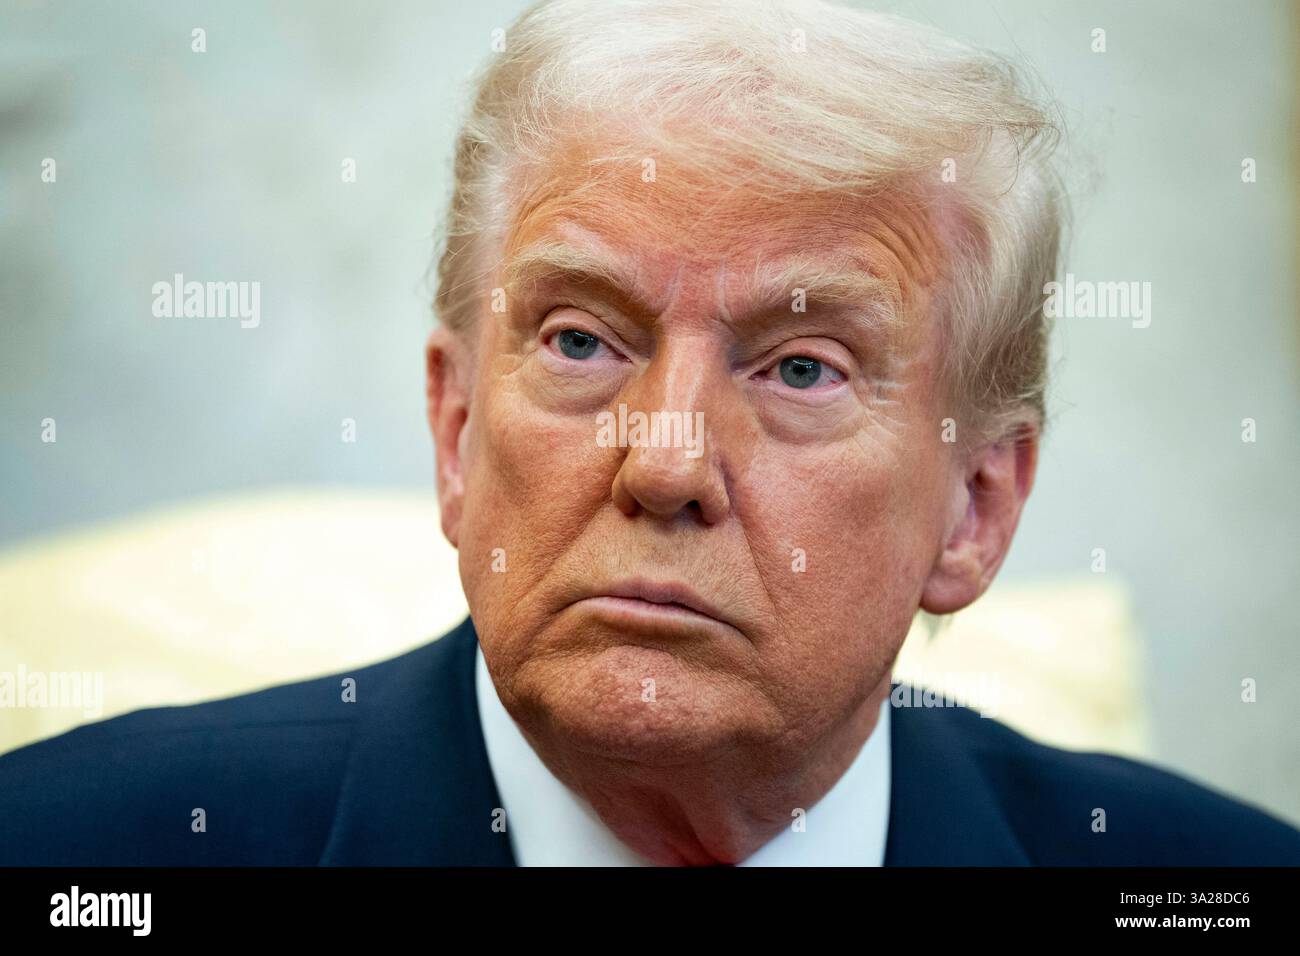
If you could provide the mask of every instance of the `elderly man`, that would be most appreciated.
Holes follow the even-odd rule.
[[[954,613],[982,595],[1004,559],[1033,480],[1043,413],[1047,337],[1042,290],[1055,271],[1062,199],[1049,165],[1052,125],[1001,62],[909,23],[812,2],[553,1],[525,13],[485,73],[460,138],[436,303],[441,323],[427,344],[428,400],[444,532],[457,549],[472,619],[438,642],[360,671],[192,707],[147,711],[91,726],[0,759],[0,863],[897,864],[1300,863],[1300,834],[1277,820],[1178,778],[1122,759],[1050,750],[962,709],[890,709],[891,667],[916,612]],[[351,677],[357,698],[340,700],[340,681]]]

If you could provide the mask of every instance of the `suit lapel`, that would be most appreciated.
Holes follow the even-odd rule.
[[[356,707],[364,707],[338,798],[334,822],[320,861],[321,865],[515,865],[506,833],[492,831],[493,812],[501,806],[484,746],[474,690],[474,668],[477,637],[468,619],[449,634],[392,662],[392,671],[368,696],[365,678],[358,679]]]
[[[506,834],[492,831],[493,812],[501,806],[483,741],[474,686],[476,635],[469,619],[445,636],[395,660],[387,680],[368,695],[365,680],[358,682],[358,707],[364,708],[339,793],[333,825],[320,865],[515,865]],[[951,713],[942,708],[896,707],[891,714],[891,797],[885,860],[886,866],[967,865],[1027,865],[1031,862],[1007,820],[994,791],[976,763],[973,748]]]
[[[1030,860],[1007,820],[995,791],[979,768],[971,742],[951,711],[943,708],[895,707],[891,715],[891,803],[885,861],[886,866],[982,865],[987,866],[1030,865]]]

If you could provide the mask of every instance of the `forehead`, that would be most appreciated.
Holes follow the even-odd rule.
[[[649,167],[643,159],[593,165],[589,157],[599,154],[579,146],[556,157],[519,204],[500,261],[507,270],[516,254],[550,240],[634,267],[641,290],[652,295],[684,280],[732,285],[728,277],[743,278],[765,264],[782,262],[817,263],[860,271],[893,288],[901,306],[911,304],[935,284],[943,270],[943,256],[929,207],[903,192],[865,197],[804,190],[776,196],[746,188],[742,171],[688,172],[663,159]]]

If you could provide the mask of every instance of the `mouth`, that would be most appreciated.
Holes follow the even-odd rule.
[[[639,579],[614,583],[576,602],[586,608],[614,618],[625,624],[715,626],[721,626],[731,630],[735,628],[715,605],[681,582],[657,582]]]

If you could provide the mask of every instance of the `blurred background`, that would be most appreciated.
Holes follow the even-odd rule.
[[[5,2],[0,19],[0,568],[0,670],[36,658],[85,667],[60,641],[95,642],[98,655],[150,654],[125,629],[87,611],[70,637],[67,608],[86,597],[89,572],[58,550],[90,529],[131,529],[165,510],[265,493],[259,514],[286,514],[299,491],[406,501],[426,519],[415,526],[389,513],[392,534],[436,539],[431,452],[424,419],[422,346],[430,325],[432,237],[449,188],[450,151],[473,69],[489,55],[492,30],[507,27],[524,3],[387,2],[363,9],[349,3]],[[1297,319],[1297,6],[1281,2],[944,2],[875,3],[1018,59],[1057,97],[1065,122],[1076,226],[1062,269],[1082,279],[1152,283],[1151,326],[1137,329],[1125,318],[1058,321],[1051,425],[1033,495],[992,599],[1071,580],[1118,593],[1138,660],[1125,678],[1143,716],[1146,756],[1300,822],[1300,503],[1300,323]],[[176,595],[175,561],[191,573],[232,557],[209,535],[148,567],[94,564],[95,593],[176,634],[207,633],[129,594],[136,586]],[[261,282],[261,325],[245,330],[237,319],[155,319],[152,286],[178,272],[190,279]],[[373,658],[386,640],[426,640],[412,620],[361,612],[350,659]],[[258,586],[302,599],[349,590],[348,577],[296,590],[273,575]],[[1077,625],[1057,645],[1079,655],[1110,637]],[[454,561],[441,552],[424,570],[454,593]],[[295,614],[270,619],[286,642],[268,655],[293,649]],[[283,553],[276,573],[293,575],[295,555]],[[57,442],[41,441],[46,418],[56,422]],[[193,52],[193,29],[205,30],[206,52]],[[1256,441],[1241,440],[1245,418],[1255,420]],[[1242,182],[1246,158],[1255,160],[1256,182]],[[340,439],[344,419],[355,422],[355,442]],[[437,621],[460,613],[453,593]],[[284,534],[319,526],[308,514]],[[1242,701],[1244,680],[1255,680],[1255,701]],[[44,160],[55,160],[55,181],[43,181]],[[280,537],[256,539],[269,554]]]

